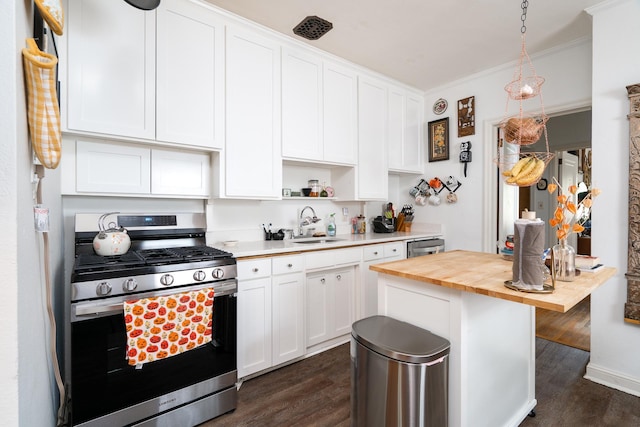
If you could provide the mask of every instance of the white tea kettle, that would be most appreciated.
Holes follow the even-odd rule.
[[[98,220],[99,233],[94,237],[93,244],[94,251],[101,256],[112,256],[126,254],[131,245],[131,241],[126,229],[123,227],[116,228],[114,223],[109,223],[108,228],[105,227],[104,220],[110,215],[119,213],[117,212],[110,212],[112,213],[103,214]]]

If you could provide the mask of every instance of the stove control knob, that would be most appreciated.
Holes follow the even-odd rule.
[[[112,289],[111,285],[107,282],[102,282],[97,285],[96,290],[96,294],[99,296],[106,296],[110,294]]]
[[[200,270],[194,272],[193,277],[194,280],[199,282],[205,280],[206,278],[206,274],[204,271]]]
[[[212,273],[214,279],[222,279],[224,276],[224,270],[220,268],[215,268]]]
[[[160,283],[165,286],[169,286],[169,285],[173,284],[174,280],[173,276],[170,274],[165,274],[160,277]]]
[[[123,282],[123,286],[122,287],[124,291],[128,291],[129,292],[134,291],[137,287],[138,286],[137,281],[133,278],[128,278]]]

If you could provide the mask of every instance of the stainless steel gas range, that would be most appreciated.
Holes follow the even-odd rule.
[[[131,249],[121,256],[97,256],[91,243],[98,232],[99,214],[77,214],[75,228],[75,262],[71,279],[71,297],[69,303],[70,332],[66,338],[66,378],[69,389],[72,426],[193,426],[235,409],[237,400],[236,339],[236,261],[232,254],[206,246],[204,216],[200,214],[155,215],[137,214],[111,214],[106,220],[113,226],[126,228],[131,240]],[[209,342],[167,357],[170,335],[160,330],[157,345],[153,351],[167,349],[162,357],[146,364],[130,365],[127,345],[132,343],[124,311],[132,301],[168,300],[176,295],[213,288],[213,310]]]

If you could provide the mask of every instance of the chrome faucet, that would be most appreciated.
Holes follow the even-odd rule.
[[[299,224],[298,236],[302,237],[303,233],[303,227],[308,225],[317,223],[322,220],[316,216],[314,209],[310,206],[306,206],[301,210]],[[314,217],[304,217],[304,212],[308,209],[310,209]]]

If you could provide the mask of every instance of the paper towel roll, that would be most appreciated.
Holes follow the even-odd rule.
[[[512,284],[523,289],[534,290],[543,290],[543,274],[542,270],[543,262],[542,257],[545,247],[545,223],[539,219],[521,219],[515,221],[514,232],[514,258],[512,270],[513,276]]]

